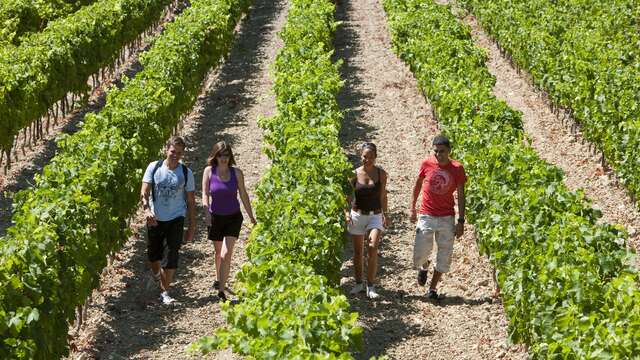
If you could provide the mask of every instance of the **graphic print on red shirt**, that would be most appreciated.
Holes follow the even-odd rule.
[[[423,161],[418,177],[424,178],[422,186],[422,198],[419,213],[435,216],[451,216],[455,215],[453,194],[456,190],[458,186],[466,182],[466,177],[463,166],[458,162],[452,159],[447,165],[440,165],[433,156]]]

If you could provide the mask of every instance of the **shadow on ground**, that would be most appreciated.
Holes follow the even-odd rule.
[[[180,265],[172,293],[181,303],[176,310],[161,306],[156,298],[159,294],[157,289],[145,290],[144,285],[147,274],[145,241],[139,240],[130,251],[135,253],[122,267],[132,275],[124,278],[125,288],[121,293],[107,299],[108,321],[99,326],[95,336],[95,352],[102,353],[99,357],[120,358],[145,357],[145,353],[158,349],[175,337],[177,329],[172,328],[172,322],[183,313],[180,308],[201,309],[218,300],[211,290],[211,295],[195,296],[188,294],[183,284],[195,276],[191,269],[204,261],[211,261],[212,256],[190,245],[183,246],[180,255]],[[263,45],[277,15],[284,5],[280,1],[258,0],[241,23],[233,48],[227,60],[217,71],[206,92],[201,95],[195,109],[196,115],[194,128],[188,132],[193,135],[186,138],[187,146],[185,161],[194,171],[196,185],[200,183],[207,156],[214,143],[221,140],[227,141],[232,147],[240,139],[224,134],[226,128],[247,125],[240,113],[258,101],[248,95],[252,93],[245,90],[247,85],[259,75],[262,64]],[[202,229],[194,239],[204,239],[205,235]],[[144,229],[140,229],[138,237],[144,238]],[[198,211],[199,223],[203,222],[202,214]]]
[[[5,235],[7,228],[11,225],[11,221],[13,213],[13,198],[17,192],[31,188],[35,185],[34,175],[42,173],[43,167],[47,165],[56,154],[58,149],[56,136],[45,141],[41,140],[36,140],[43,143],[43,148],[38,151],[36,156],[16,174],[14,180],[0,192],[0,237]],[[95,96],[86,106],[81,106],[72,112],[64,119],[57,121],[66,123],[59,131],[60,134],[73,134],[79,130],[78,126],[84,119],[87,114],[99,112],[105,106],[107,93],[101,90]],[[136,75],[143,68],[137,59],[124,69],[117,79],[111,83],[117,87],[122,87],[121,77],[126,76],[130,78]],[[24,156],[24,152],[28,152],[32,151],[29,146],[25,146],[24,150],[18,150],[19,155],[18,159]],[[51,128],[58,126],[57,123],[52,123]],[[46,134],[50,133],[45,129]]]
[[[264,65],[259,61],[264,50],[261,44],[265,42],[265,37],[274,26],[273,21],[278,12],[284,5],[279,1],[256,1],[250,13],[243,21],[238,39],[227,60],[215,78],[216,86],[202,95],[200,99],[202,108],[199,112],[200,119],[196,118],[197,124],[192,137],[186,139],[188,144],[194,144],[188,151],[192,156],[187,160],[194,169],[194,173],[197,177],[201,177],[202,171],[206,165],[206,159],[212,147],[216,142],[224,140],[233,148],[239,139],[235,136],[224,133],[225,128],[247,125],[240,112],[259,102],[246,87],[249,82],[257,76]],[[259,147],[256,151],[262,151]]]
[[[453,294],[436,301],[428,300],[424,294],[424,289],[414,289],[400,284],[390,285],[391,281],[409,281],[405,278],[400,279],[399,274],[406,274],[412,271],[406,257],[406,253],[398,253],[396,245],[386,240],[399,240],[397,234],[410,234],[415,230],[404,212],[393,212],[389,214],[391,225],[379,246],[378,271],[378,278],[384,285],[377,288],[381,296],[376,300],[368,300],[364,293],[350,296],[349,291],[353,285],[352,246],[348,240],[343,256],[343,267],[340,277],[348,279],[341,287],[344,293],[348,295],[352,310],[359,312],[359,322],[363,327],[364,350],[353,354],[356,359],[367,359],[387,353],[397,345],[413,338],[422,338],[427,340],[438,331],[430,322],[424,320],[430,315],[425,315],[423,303],[430,302],[437,306],[473,306],[492,302],[489,298],[466,298]],[[354,0],[341,0],[338,5],[336,17],[341,23],[336,32],[336,59],[342,59],[341,75],[345,84],[339,96],[339,104],[344,112],[343,125],[340,134],[341,143],[354,167],[360,165],[359,156],[359,145],[377,135],[378,129],[368,124],[364,117],[377,115],[368,112],[367,107],[372,107],[376,89],[369,89],[365,83],[368,69],[362,68],[357,59],[362,56],[364,51],[360,47],[364,40],[360,38],[354,23],[363,19],[352,18]]]
[[[420,311],[415,305],[415,295],[407,293],[406,291],[383,287],[377,287],[380,296],[379,300],[369,300],[364,293],[356,295],[348,295],[352,310],[359,312],[359,320],[365,330],[363,334],[364,346],[361,352],[354,353],[355,359],[368,359],[373,356],[378,356],[384,353],[395,344],[413,337],[424,337],[433,335],[433,330],[423,322],[408,322],[409,315],[419,315]],[[391,277],[406,270],[406,259],[399,258],[392,252],[385,252],[381,245],[378,260],[379,265],[378,278]],[[352,277],[354,272],[351,266],[343,270],[342,276]],[[353,282],[342,287],[343,293],[348,294]],[[348,258],[352,257],[353,251],[349,248],[344,255]]]
[[[340,69],[340,74],[345,83],[337,98],[339,107],[345,112],[341,130],[339,135],[343,148],[346,149],[348,158],[355,168],[360,165],[359,145],[368,140],[376,133],[374,128],[360,120],[373,95],[361,90],[362,80],[356,75],[364,71],[354,64],[353,60],[359,53],[358,35],[351,27],[348,21],[349,1],[345,0],[337,5],[336,20],[342,22],[336,31],[334,45],[336,50],[334,60],[341,59],[343,63]]]
[[[365,107],[369,106],[374,95],[363,90],[361,77],[366,70],[357,67],[353,61],[360,53],[358,34],[353,30],[349,20],[351,5],[349,0],[342,0],[338,5],[336,16],[337,20],[342,22],[336,32],[336,59],[342,59],[341,76],[344,80],[345,84],[338,98],[339,105],[344,112],[344,118],[340,135],[341,143],[354,167],[359,166],[359,145],[373,137],[378,130],[360,120],[365,112]],[[348,295],[353,310],[358,312],[360,321],[364,328],[364,351],[354,354],[357,359],[367,359],[372,356],[381,354],[395,343],[403,341],[408,337],[430,335],[431,330],[421,324],[407,323],[404,319],[407,315],[418,311],[411,301],[404,301],[408,294],[403,291],[396,291],[380,288],[381,301],[369,301],[364,294]],[[405,259],[400,259],[391,252],[384,252],[384,241],[379,248],[379,266],[378,277],[385,277],[405,270]],[[392,224],[398,224],[391,231],[407,231],[403,214],[390,214]],[[352,243],[348,240],[342,261],[346,262],[353,257]],[[353,267],[350,265],[343,268],[341,277],[353,278]],[[351,282],[342,286],[342,290],[347,294],[354,283]]]

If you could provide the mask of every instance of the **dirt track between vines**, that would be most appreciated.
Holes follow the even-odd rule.
[[[22,190],[32,187],[35,183],[34,177],[42,172],[43,168],[48,164],[55,155],[57,150],[56,138],[63,134],[71,134],[78,131],[78,125],[88,113],[98,113],[106,104],[106,87],[112,84],[119,86],[121,74],[132,77],[141,70],[141,65],[137,60],[137,56],[133,55],[127,61],[123,69],[115,77],[98,88],[91,97],[87,105],[73,111],[64,118],[51,125],[49,130],[45,133],[41,139],[36,140],[29,146],[25,146],[24,153],[18,149],[19,155],[13,157],[11,168],[4,175],[4,163],[0,165],[0,215],[0,236],[4,235],[11,222],[13,211],[12,207],[14,194]]]
[[[414,232],[406,213],[413,181],[421,161],[427,154],[427,144],[437,132],[437,125],[410,72],[391,51],[383,9],[375,0],[345,2],[339,4],[337,18],[343,22],[336,34],[336,57],[344,59],[342,74],[347,83],[338,100],[346,113],[341,139],[352,160],[356,160],[356,146],[364,140],[375,141],[379,147],[379,162],[390,174],[389,195],[392,224],[381,245],[380,278],[381,299],[372,302],[361,296],[349,297],[354,311],[360,312],[360,323],[365,329],[365,349],[354,355],[359,359],[366,359],[373,355],[386,355],[393,359],[469,359],[488,358],[521,359],[527,357],[523,346],[509,346],[506,340],[506,318],[500,302],[492,299],[491,269],[485,257],[479,256],[471,226],[467,226],[467,234],[456,243],[452,273],[445,276],[440,288],[445,298],[438,302],[427,301],[424,295],[425,289],[417,287],[411,261]],[[159,305],[156,292],[143,291],[142,286],[146,275],[143,234],[139,219],[136,223],[136,236],[132,237],[114,265],[107,269],[101,288],[90,307],[88,323],[73,342],[73,358],[120,359],[161,359],[186,358],[184,346],[224,324],[211,285],[213,281],[212,246],[201,227],[195,242],[184,246],[174,294],[182,304],[170,310]],[[260,151],[262,144],[261,131],[256,125],[257,116],[273,114],[274,105],[268,69],[280,44],[275,35],[285,19],[284,4],[260,1],[243,24],[238,37],[238,44],[220,71],[212,78],[193,113],[186,121],[183,131],[190,145],[185,161],[194,169],[198,185],[210,146],[221,137],[232,143],[239,165],[245,172],[250,193],[268,163]],[[348,291],[352,283],[351,252],[348,245],[342,272],[343,290]],[[235,252],[232,274],[244,260],[244,244],[247,234],[245,229]],[[227,350],[207,357],[224,359],[238,357]]]
[[[90,307],[87,323],[71,344],[76,348],[70,359],[179,359],[190,358],[184,349],[187,345],[224,324],[216,294],[212,286],[214,280],[213,245],[206,237],[202,208],[198,205],[198,230],[193,242],[183,245],[173,293],[180,304],[173,307],[162,306],[158,301],[159,290],[144,290],[144,283],[148,275],[143,227],[139,218],[134,225],[135,233],[118,255],[118,260],[105,271],[100,290],[95,292],[94,301]],[[181,132],[188,145],[185,157],[185,163],[193,169],[196,181],[196,200],[200,204],[202,171],[212,144],[223,139],[231,144],[238,167],[244,171],[246,185],[251,198],[257,182],[268,165],[268,159],[262,153],[262,131],[257,125],[258,116],[271,116],[275,110],[275,99],[272,93],[272,79],[268,69],[281,45],[276,34],[283,26],[286,15],[285,1],[258,0],[240,26],[232,52],[221,68],[210,76],[194,110],[186,119]],[[230,280],[245,261],[244,245],[249,231],[244,227],[234,251]],[[199,355],[191,358],[231,359],[239,357],[226,350],[203,356]]]
[[[437,125],[408,68],[392,53],[383,10],[377,0],[353,1],[342,0],[338,5],[337,17],[342,23],[336,33],[336,58],[343,59],[342,74],[346,84],[338,99],[346,115],[340,138],[354,166],[358,163],[357,147],[364,141],[375,141],[379,150],[378,162],[390,175],[388,188],[391,225],[380,246],[379,287],[381,298],[373,302],[361,295],[349,297],[353,310],[359,312],[365,343],[364,351],[354,354],[359,360],[384,354],[394,359],[523,359],[527,357],[526,347],[507,344],[507,322],[502,305],[492,298],[491,268],[485,257],[479,256],[471,224],[463,238],[456,242],[452,270],[439,286],[444,299],[434,303],[424,296],[425,289],[417,286],[411,262],[414,230],[406,212],[413,183],[421,160],[428,155],[428,144],[437,131]],[[144,263],[144,241],[132,239],[109,270],[90,310],[89,323],[73,343],[79,348],[73,357],[155,359],[186,358],[184,346],[224,323],[213,291],[212,248],[202,228],[196,241],[185,246],[175,294],[183,305],[170,309],[159,306],[155,293],[141,291],[141,285],[147,273]],[[186,161],[194,168],[198,183],[208,150],[218,138],[224,138],[234,146],[239,165],[245,172],[250,193],[268,163],[261,153],[262,137],[256,122],[257,116],[273,114],[274,104],[268,67],[273,61],[280,42],[275,35],[285,21],[284,3],[269,4],[266,0],[257,4],[239,32],[237,45],[220,71],[212,76],[193,114],[186,120],[183,132],[190,144]],[[572,134],[551,111],[547,103],[537,94],[526,75],[514,69],[471,15],[463,19],[472,29],[476,44],[488,50],[488,68],[497,78],[494,94],[522,113],[525,129],[540,157],[564,170],[566,186],[574,190],[581,188],[603,214],[603,221],[620,224],[629,229],[631,247],[639,248],[640,214],[624,190],[599,163],[599,155],[592,154],[580,134]],[[342,272],[342,288],[346,294],[353,284],[352,253],[348,242]],[[245,260],[244,250],[245,230],[235,251],[233,274]],[[208,358],[236,358],[228,350],[212,354]]]
[[[371,302],[362,295],[348,296],[353,310],[359,312],[366,347],[354,357],[361,359],[382,355],[397,359],[526,359],[526,347],[507,344],[507,322],[501,302],[492,298],[491,268],[486,258],[479,255],[471,225],[467,226],[465,236],[455,242],[452,272],[445,275],[439,289],[444,298],[437,302],[426,300],[425,289],[417,286],[411,262],[414,232],[407,213],[411,191],[421,160],[430,155],[428,143],[437,132],[437,125],[409,70],[392,52],[383,9],[378,0],[339,0],[337,17],[342,23],[336,33],[336,58],[343,59],[342,74],[346,84],[338,100],[346,114],[340,139],[354,166],[358,164],[357,146],[365,140],[378,144],[378,162],[389,174],[389,205],[391,224],[380,245],[379,280],[380,299]],[[88,321],[72,342],[71,359],[188,359],[184,349],[188,344],[224,324],[212,285],[213,281],[213,245],[206,239],[205,228],[201,225],[194,242],[184,245],[174,293],[180,305],[169,308],[160,305],[155,290],[143,290],[147,275],[144,230],[138,217],[133,226],[135,231],[113,265],[105,270],[100,289],[96,291],[89,309]],[[239,29],[236,45],[221,68],[210,76],[195,108],[185,121],[181,132],[189,144],[185,160],[196,176],[198,203],[200,198],[200,181],[207,155],[213,143],[223,138],[231,143],[239,166],[245,174],[250,195],[269,162],[262,153],[262,132],[255,123],[258,117],[274,114],[275,106],[269,67],[281,45],[276,33],[281,29],[286,17],[286,1],[258,0]],[[489,70],[498,78],[494,93],[524,114],[525,128],[541,157],[565,170],[567,185],[573,189],[581,187],[603,212],[605,221],[622,224],[632,233],[631,242],[636,249],[639,244],[640,215],[622,188],[613,181],[577,135],[562,127],[545,102],[538,97],[526,77],[513,69],[471,16],[467,18],[477,44],[489,50]],[[9,177],[1,178],[0,189],[11,190],[13,186],[26,186],[54,152],[51,138],[18,164]],[[347,294],[353,284],[352,251],[348,242],[342,272],[342,290]],[[244,247],[248,232],[245,227],[234,252],[231,277],[245,260]],[[226,359],[239,357],[226,350],[209,355],[205,358]],[[204,222],[199,206],[199,224]],[[1,233],[7,224],[0,224]]]
[[[143,68],[138,60],[138,55],[147,49],[151,40],[161,32],[165,23],[173,20],[183,6],[177,9],[169,10],[162,19],[160,23],[145,40],[138,50],[125,49],[125,61],[118,66],[114,65],[117,69],[92,91],[86,105],[80,105],[56,121],[52,119],[49,129],[43,129],[43,137],[28,144],[23,140],[23,133],[18,137],[17,146],[20,150],[12,151],[12,160],[10,170],[5,170],[6,160],[0,163],[0,236],[4,236],[7,228],[11,225],[13,198],[15,193],[33,186],[35,182],[34,177],[42,172],[43,168],[48,164],[55,155],[57,151],[56,139],[63,134],[71,134],[78,131],[78,124],[82,122],[87,114],[100,112],[106,104],[106,90],[111,86],[122,87],[122,76],[132,78]],[[71,96],[67,94],[67,98],[71,101]]]
[[[417,82],[408,69],[392,52],[384,12],[380,3],[375,0],[341,0],[338,5],[337,19],[343,22],[336,32],[337,57],[344,59],[342,76],[346,83],[338,101],[346,112],[340,139],[355,166],[358,162],[357,146],[364,141],[372,141],[378,145],[378,164],[389,173],[388,195],[391,225],[380,246],[379,283],[381,298],[371,302],[363,295],[349,296],[353,309],[360,313],[360,322],[364,329],[365,349],[355,356],[359,359],[367,359],[373,355],[386,355],[393,359],[523,359],[528,355],[522,346],[508,346],[507,341],[507,321],[502,305],[491,298],[492,291],[491,268],[485,257],[479,256],[471,225],[467,226],[465,235],[456,241],[451,273],[445,275],[439,288],[445,299],[435,302],[428,301],[425,296],[426,289],[416,285],[416,272],[412,267],[412,253],[415,227],[409,222],[407,211],[413,185],[421,162],[428,154],[428,145],[437,131],[437,125],[431,116],[431,111],[417,88]],[[353,284],[353,270],[349,243],[345,254],[342,287],[347,294]]]
[[[408,68],[392,53],[384,12],[378,0],[340,0],[336,17],[342,22],[336,33],[336,57],[345,60],[341,71],[346,84],[338,99],[346,115],[340,139],[355,167],[358,163],[357,146],[365,140],[376,142],[379,150],[378,164],[389,173],[389,205],[391,224],[380,245],[379,280],[380,299],[371,302],[362,295],[348,296],[353,310],[359,312],[365,343],[364,351],[354,354],[359,360],[381,355],[396,359],[526,359],[526,347],[507,345],[507,322],[501,302],[492,298],[491,268],[486,258],[479,255],[471,225],[467,226],[465,236],[456,241],[452,272],[445,275],[439,289],[444,298],[437,302],[426,300],[425,289],[417,286],[411,262],[414,231],[406,212],[414,180],[421,162],[428,153],[430,140],[438,132],[437,125]],[[156,291],[142,290],[147,275],[144,232],[140,219],[134,222],[134,235],[118,255],[115,263],[105,270],[100,289],[95,292],[85,327],[73,337],[71,359],[164,359],[187,358],[184,346],[224,324],[213,288],[213,245],[207,240],[199,206],[199,230],[194,242],[184,245],[174,293],[180,305],[170,308],[160,306]],[[198,190],[207,155],[213,143],[223,138],[232,144],[238,165],[244,171],[250,195],[269,162],[262,153],[262,132],[255,123],[258,117],[274,114],[275,106],[269,69],[281,44],[275,34],[282,28],[286,15],[286,1],[259,0],[239,29],[236,45],[227,61],[209,79],[194,111],[186,118],[182,132],[189,144],[185,161],[194,170]],[[640,244],[640,214],[625,192],[599,164],[599,156],[592,155],[580,136],[568,131],[534,90],[526,76],[513,69],[472,17],[464,19],[472,27],[475,43],[488,50],[490,71],[497,77],[495,94],[523,113],[525,129],[541,157],[565,170],[565,183],[572,189],[583,188],[585,193],[604,214],[603,221],[624,225],[631,233],[631,245],[636,249]],[[53,139],[59,128],[33,151],[18,161],[9,176],[0,178],[0,189],[10,192],[26,186],[55,151]],[[342,272],[342,290],[347,294],[353,284],[352,252],[348,242]],[[232,276],[246,259],[243,248],[249,231],[245,227],[234,252]],[[239,357],[226,350],[209,355],[205,358],[227,359]],[[3,206],[0,233],[6,228],[10,203]],[[81,118],[87,111],[95,111],[103,106],[101,102],[74,116]],[[9,192],[0,202],[11,198]]]
[[[602,221],[613,224],[621,224],[629,233],[629,246],[637,252],[640,248],[640,212],[622,185],[616,181],[613,172],[602,167],[599,154],[592,153],[589,148],[589,144],[579,132],[572,134],[569,126],[563,126],[562,122],[552,111],[548,103],[539,96],[526,73],[517,71],[500,52],[495,43],[482,29],[473,15],[469,15],[464,18],[464,22],[471,27],[474,40],[478,46],[487,50],[488,57],[487,68],[497,78],[493,93],[513,108],[522,112],[522,118],[525,131],[532,141],[532,145],[541,158],[558,167],[564,172],[564,183],[572,190],[583,189],[586,196],[593,202],[593,206],[601,210],[603,215]]]

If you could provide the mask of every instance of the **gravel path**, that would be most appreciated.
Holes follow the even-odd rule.
[[[583,189],[587,197],[593,201],[594,207],[599,208],[603,214],[602,220],[609,223],[623,225],[630,233],[630,246],[637,251],[640,247],[640,213],[623,186],[615,181],[615,176],[609,171],[601,166],[600,156],[592,153],[588,142],[578,133],[572,134],[570,128],[562,124],[561,119],[554,115],[548,103],[538,95],[527,74],[518,71],[512,67],[507,59],[502,56],[495,43],[482,29],[474,17],[470,15],[463,20],[471,27],[473,37],[477,45],[487,50],[489,57],[487,64],[488,69],[496,78],[494,93],[497,97],[504,100],[513,108],[522,112],[524,128],[533,146],[541,158],[557,166],[565,172],[565,184],[572,190]]]
[[[455,244],[452,272],[445,275],[439,288],[446,298],[436,303],[428,301],[425,296],[425,289],[416,284],[416,273],[411,264],[414,235],[413,225],[409,223],[407,211],[413,185],[422,159],[428,155],[428,145],[437,131],[437,125],[431,115],[431,110],[418,90],[416,81],[408,69],[392,52],[383,9],[377,0],[340,0],[337,17],[342,23],[336,34],[337,57],[344,59],[343,74],[346,83],[339,100],[342,108],[346,111],[341,137],[344,147],[354,163],[358,160],[357,146],[364,141],[372,141],[378,145],[378,162],[389,174],[389,210],[391,214],[391,225],[380,246],[380,263],[379,276],[381,299],[369,302],[363,295],[349,297],[353,308],[360,313],[360,323],[364,327],[365,349],[355,357],[366,360],[373,355],[386,355],[393,359],[523,359],[527,356],[524,347],[507,345],[507,322],[502,305],[491,298],[492,291],[491,268],[486,258],[479,256],[471,224],[467,228],[466,235]],[[349,243],[342,274],[342,288],[347,294],[353,283],[353,270]]]
[[[148,274],[145,251],[144,232],[139,217],[133,226],[135,234],[120,253],[114,265],[105,270],[101,287],[95,294],[85,326],[75,337],[71,347],[76,349],[69,358],[79,359],[181,359],[190,357],[184,351],[186,346],[200,337],[212,333],[213,329],[225,324],[212,285],[214,279],[213,260],[213,244],[206,239],[206,228],[200,225],[194,242],[185,244],[181,251],[181,261],[174,287],[174,296],[181,304],[171,308],[161,306],[157,299],[158,291],[145,291],[143,284]],[[193,169],[199,191],[203,167],[212,145],[223,138],[231,144],[238,165],[244,172],[247,187],[251,196],[259,178],[268,165],[268,160],[262,153],[262,132],[256,122],[258,117],[272,115],[275,110],[275,99],[272,93],[272,80],[268,69],[281,45],[276,34],[283,26],[286,15],[284,1],[257,0],[248,17],[244,19],[239,29],[236,44],[228,59],[216,73],[212,73],[194,110],[186,119],[181,132],[188,144],[185,161]],[[234,252],[232,267],[232,278],[246,258],[243,247],[249,232],[244,228]],[[205,358],[237,358],[228,351],[211,354]],[[199,222],[203,223],[203,214],[199,211]],[[200,191],[196,195],[199,204]]]

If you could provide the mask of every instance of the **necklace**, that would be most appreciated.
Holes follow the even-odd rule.
[[[230,169],[226,169],[228,170],[225,172],[220,169],[216,169],[216,174],[220,180],[225,182],[230,180]]]

